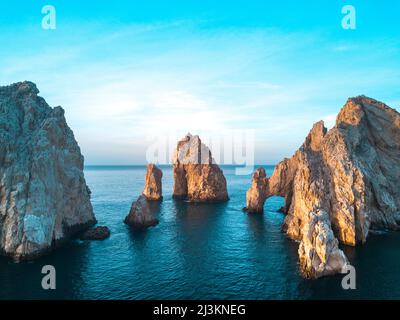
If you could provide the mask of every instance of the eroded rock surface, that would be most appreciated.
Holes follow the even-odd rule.
[[[187,134],[185,138],[178,142],[173,161],[174,183],[173,197],[177,199],[185,199],[192,202],[202,202],[225,201],[229,200],[226,181],[222,171],[212,157],[210,149],[206,145],[201,142],[200,138],[196,135]]]
[[[395,110],[380,102],[364,96],[350,98],[337,116],[336,125],[327,132],[322,121],[315,124],[300,149],[289,159],[285,159],[277,165],[272,175],[266,182],[266,197],[276,195],[285,197],[285,206],[283,210],[287,215],[284,222],[283,229],[291,239],[303,241],[300,260],[312,252],[311,247],[314,243],[304,232],[317,232],[313,226],[319,224],[314,222],[316,212],[326,212],[329,218],[333,234],[341,243],[353,246],[365,242],[370,231],[389,230],[398,230],[400,221],[400,190],[399,186],[400,170],[400,114]],[[332,242],[331,233],[323,231],[322,240]],[[322,273],[306,258],[304,265],[312,265],[317,275]],[[322,245],[329,248],[328,242]]]
[[[153,164],[148,164],[145,179],[145,185],[144,190],[142,194],[132,205],[129,213],[124,222],[130,226],[134,229],[145,229],[152,226],[157,225],[159,222],[155,215],[158,210],[158,206],[157,204],[162,198],[162,171]]]
[[[161,170],[153,164],[148,164],[147,166],[147,170],[145,180],[145,185],[144,189],[143,194],[148,200],[153,200],[157,201],[162,199],[162,175],[163,175]]]
[[[94,228],[87,230],[80,236],[80,240],[103,240],[109,237],[110,235],[110,231],[108,227],[104,226],[98,226]]]
[[[316,212],[310,212],[308,217],[309,223],[303,226],[302,235],[302,239],[300,243],[298,251],[301,271],[304,277],[309,278],[318,278],[324,276],[342,273],[348,263],[348,261],[342,250],[338,249],[338,241],[331,228],[330,218],[327,212],[320,210]]]
[[[51,108],[38,94],[38,90],[32,82],[22,82],[0,88],[0,252],[18,259],[26,259],[33,258],[49,251],[59,244],[92,225],[96,222],[83,172],[84,160],[73,134],[67,124],[61,107]]]
[[[149,227],[157,225],[159,221],[155,216],[155,212],[153,204],[155,202],[147,200],[145,196],[141,195],[132,205],[130,211],[128,215],[125,219],[124,222],[130,226],[134,229],[139,230],[145,229]]]
[[[246,198],[246,206],[243,210],[250,213],[262,213],[264,210],[264,204],[267,196],[268,178],[266,177],[266,173],[264,168],[258,168],[254,173],[252,179],[252,184],[251,188],[247,191]]]
[[[308,223],[308,213],[321,209],[329,213],[333,231],[340,242],[349,245],[366,242],[369,230],[398,230],[400,219],[400,190],[398,182],[400,177],[400,113],[380,102],[364,96],[349,99],[338,115],[335,126],[327,132],[322,122],[316,123],[303,145],[292,158],[279,164],[269,181],[269,195],[276,194],[285,197],[288,214],[285,220],[284,228],[289,236],[295,239],[301,239],[302,224]]]

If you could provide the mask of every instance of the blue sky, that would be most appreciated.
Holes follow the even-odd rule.
[[[88,164],[137,164],[145,162],[145,152],[151,135],[162,135],[172,130],[183,136],[186,132],[201,133],[254,129],[256,133],[256,163],[273,164],[292,154],[300,145],[314,122],[323,119],[332,127],[336,115],[348,97],[365,94],[400,109],[400,1],[339,0],[321,1],[148,1],[87,1],[84,5],[78,1],[33,1],[1,1],[0,9],[0,85],[25,80],[34,81],[50,106],[62,105],[66,111],[67,121],[73,130]],[[57,30],[43,30],[41,8],[47,4],[55,5],[57,17]],[[341,9],[346,3],[356,7],[357,29],[343,30]]]

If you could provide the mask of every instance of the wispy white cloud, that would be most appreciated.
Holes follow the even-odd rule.
[[[392,64],[398,53],[395,49],[373,53],[374,65],[358,55],[359,45],[340,44],[332,50],[331,43],[318,33],[284,33],[278,30],[257,28],[234,28],[210,29],[201,27],[204,22],[179,20],[161,23],[139,24],[105,29],[98,26],[89,26],[81,33],[73,33],[74,27],[64,31],[63,42],[52,39],[49,45],[32,45],[28,51],[1,53],[0,68],[0,82],[5,84],[26,79],[36,82],[42,94],[51,105],[61,105],[65,108],[69,123],[79,141],[88,163],[130,163],[143,162],[147,136],[172,131],[189,132],[206,132],[254,128],[257,135],[257,162],[273,163],[281,157],[290,155],[302,142],[314,122],[323,119],[328,127],[332,126],[337,112],[348,96],[363,94],[372,95],[381,100],[399,101],[400,93],[398,87],[400,72]],[[373,50],[375,45],[362,43],[363,51]]]

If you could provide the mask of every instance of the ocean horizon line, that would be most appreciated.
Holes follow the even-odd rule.
[[[149,163],[145,163],[143,164],[90,164],[84,165],[84,168],[105,167],[144,167]],[[218,166],[223,167],[246,167],[246,165],[232,164],[217,164]],[[264,166],[269,167],[274,167],[278,164],[254,164],[254,167]],[[157,166],[162,167],[171,167],[174,165],[170,164],[156,164]]]

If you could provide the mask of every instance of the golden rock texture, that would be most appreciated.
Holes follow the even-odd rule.
[[[252,184],[251,188],[247,191],[246,198],[246,206],[243,210],[251,213],[262,213],[264,205],[266,198],[268,183],[268,178],[266,177],[266,173],[264,168],[258,168],[254,173],[252,179]]]
[[[148,164],[147,166],[147,170],[145,180],[145,185],[143,193],[147,200],[153,200],[157,201],[162,199],[162,175],[163,175],[161,170],[153,164]]]
[[[202,202],[225,201],[229,200],[226,181],[222,171],[211,156],[211,152],[207,146],[201,142],[200,138],[196,135],[187,134],[185,138],[178,142],[173,161],[174,182],[173,197],[177,199],[185,199],[191,202]]]

